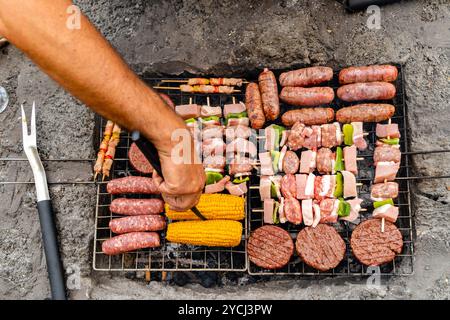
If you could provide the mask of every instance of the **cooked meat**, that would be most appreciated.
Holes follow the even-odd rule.
[[[314,171],[316,166],[316,157],[317,153],[313,151],[309,150],[307,150],[301,152],[301,156],[299,172],[302,173],[308,174]]]
[[[328,148],[320,148],[317,152],[317,153],[316,159],[317,171],[322,174],[329,174],[333,172],[334,160],[334,155],[332,151]]]
[[[278,94],[278,90],[276,78],[273,72],[266,68],[260,74],[258,78],[259,85],[264,113],[267,120],[275,120],[279,116],[280,110],[279,99]]]
[[[393,116],[395,112],[395,107],[390,104],[379,104],[368,103],[364,104],[360,104],[342,108],[336,112],[336,120],[341,123],[362,122],[378,122],[387,120]]]
[[[278,269],[283,267],[289,262],[294,250],[294,243],[288,232],[276,226],[262,226],[254,231],[250,236],[247,248],[250,261],[260,267],[267,269]]]
[[[391,181],[395,180],[396,175],[399,169],[400,165],[399,163],[391,162],[378,162],[376,166],[375,173],[375,180],[374,178],[375,183],[378,183],[386,181]]]
[[[394,85],[390,83],[384,82],[369,82],[367,83],[356,83],[344,85],[338,88],[337,92],[337,96],[342,100],[348,102],[360,101],[365,100],[388,100],[394,98],[396,93],[396,89]]]
[[[283,87],[280,94],[279,98],[284,102],[290,105],[296,106],[307,107],[313,107],[325,104],[328,104],[332,102],[335,96],[334,91],[331,87],[311,87],[307,88],[299,87]]]
[[[357,162],[357,149],[355,145],[350,146],[344,147],[343,151],[343,155],[345,164],[345,169],[355,175],[359,174],[358,173]]]
[[[390,222],[386,221],[385,224],[384,232],[381,232],[381,220],[377,219],[371,219],[360,223],[354,230],[351,237],[350,243],[353,253],[358,260],[365,265],[370,266],[377,266],[392,261],[395,257],[395,255],[401,253],[403,245],[402,235],[396,226]]]
[[[388,162],[393,161],[391,162],[399,163],[401,160],[401,153],[400,149],[398,145],[390,145],[384,144],[376,147],[373,156],[375,165],[379,162]]]
[[[339,83],[344,84],[360,82],[370,82],[377,81],[392,82],[396,80],[398,75],[398,71],[396,67],[391,65],[371,65],[365,66],[350,67],[342,69],[339,73]]]
[[[371,188],[371,199],[374,201],[380,201],[388,199],[394,199],[398,197],[399,187],[398,183],[394,182],[385,182],[387,183],[383,183],[373,184]]]
[[[386,204],[382,206],[374,209],[373,214],[373,218],[381,219],[385,218],[384,219],[390,222],[395,223],[398,217],[399,213],[399,208],[391,205],[392,204]]]
[[[388,138],[386,137],[395,138],[400,138],[400,134],[398,126],[398,123],[384,124],[377,123],[376,128],[376,136],[379,138]]]
[[[302,214],[300,202],[296,199],[292,197],[289,197],[284,199],[284,214],[287,220],[288,221],[296,225],[301,224],[303,219]]]
[[[258,84],[252,82],[247,85],[245,96],[245,103],[247,110],[248,115],[252,128],[257,129],[261,129],[264,125],[265,121],[265,117],[262,105],[262,101],[260,92]]]
[[[296,249],[298,254],[305,263],[310,266],[321,271],[326,271],[336,267],[341,262],[345,255],[346,247],[344,240],[342,238],[333,227],[324,224],[320,224],[315,228],[311,227],[307,227],[300,231],[297,237],[296,244]]]
[[[300,108],[302,109],[290,110],[286,112],[282,115],[282,123],[287,126],[293,126],[295,122],[300,122],[306,125],[318,125],[331,122],[334,118],[334,110],[331,108]]]
[[[292,127],[290,131],[289,135],[287,139],[287,145],[291,150],[295,151],[303,147],[304,141],[303,131],[305,127],[305,125],[304,124],[300,122],[296,122]]]
[[[282,73],[279,77],[279,80],[282,87],[286,86],[301,87],[315,85],[319,84],[323,82],[331,80],[333,76],[333,70],[328,67],[319,66],[315,67],[311,67],[303,68]]]

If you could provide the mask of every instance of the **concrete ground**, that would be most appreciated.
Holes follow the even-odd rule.
[[[347,14],[338,2],[329,0],[239,1],[157,1],[81,0],[76,2],[131,66],[139,74],[191,72],[225,74],[242,73],[257,67],[281,68],[300,63],[333,66],[390,62],[403,63],[405,67],[407,101],[409,112],[411,150],[450,148],[450,113],[448,106],[450,99],[450,6],[447,0],[407,1],[381,8],[381,28],[377,30],[367,28],[368,13]],[[318,280],[300,279],[264,282],[208,289],[193,284],[182,288],[157,282],[146,283],[138,280],[129,280],[123,275],[92,272],[92,250],[94,223],[95,187],[91,185],[50,185],[56,212],[64,264],[81,270],[81,288],[70,292],[72,298],[79,299],[129,298],[134,299],[208,298],[343,299],[450,299],[450,201],[449,180],[413,181],[413,197],[416,229],[415,272],[413,276],[392,278],[377,288],[369,288],[364,281],[338,278]],[[0,158],[22,157],[19,104],[23,102],[30,104],[34,99],[38,104],[38,143],[42,158],[94,158],[92,136],[95,115],[55,84],[12,45],[0,51],[0,84],[10,92],[10,106],[0,117]],[[34,184],[9,184],[0,186],[0,299],[43,299],[50,296],[35,201]],[[50,181],[91,180],[91,166],[90,162],[76,163],[45,162]],[[450,170],[450,153],[414,157],[414,170],[417,175],[449,174]],[[2,161],[0,165],[0,181],[30,181],[33,176],[26,162]]]

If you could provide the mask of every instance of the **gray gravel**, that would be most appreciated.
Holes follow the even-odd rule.
[[[450,98],[450,6],[447,0],[409,1],[383,7],[381,11],[381,30],[370,30],[366,25],[367,13],[347,14],[336,1],[194,1],[155,1],[83,0],[77,2],[135,71],[141,74],[169,73],[174,74],[184,71],[224,74],[240,74],[257,67],[283,68],[299,63],[336,66],[396,62],[405,64],[407,99],[411,129],[410,146],[412,150],[450,148],[450,113],[448,109]],[[73,299],[131,298],[136,299],[206,298],[335,299],[449,299],[450,253],[450,204],[449,179],[413,183],[414,210],[417,233],[415,252],[415,275],[384,280],[379,288],[369,288],[364,280],[339,278],[319,280],[298,279],[286,281],[275,281],[205,289],[196,284],[181,288],[155,282],[147,284],[141,280],[129,280],[122,275],[92,272],[92,248],[94,221],[95,187],[88,185],[52,185],[51,193],[56,211],[64,265],[81,271],[81,288],[70,292]],[[42,158],[94,158],[92,136],[94,114],[56,85],[12,45],[0,50],[0,84],[10,93],[10,106],[0,117],[0,157],[22,157],[19,104],[25,102],[29,105],[34,99],[38,105],[38,143]],[[33,185],[1,185],[0,190],[0,299],[44,299],[49,293]],[[446,174],[450,173],[450,153],[431,156],[415,156],[414,170],[417,175]],[[51,180],[90,179],[90,165],[48,162],[46,166]],[[0,181],[30,181],[32,176],[26,162],[0,162]]]

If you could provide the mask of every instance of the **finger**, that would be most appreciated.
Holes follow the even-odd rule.
[[[164,181],[162,177],[155,171],[157,170],[154,170],[152,175],[153,181],[155,185],[160,191],[161,193],[160,185],[161,187],[161,185]]]
[[[166,203],[168,203],[171,209],[177,211],[183,211],[191,209],[191,208],[197,204],[200,198],[201,194],[202,193],[200,193],[196,194],[180,195],[175,196],[173,195],[163,194],[163,199],[164,199]]]

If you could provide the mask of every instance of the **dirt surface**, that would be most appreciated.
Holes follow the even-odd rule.
[[[191,72],[225,74],[241,74],[256,67],[284,68],[297,63],[333,66],[395,62],[405,64],[406,90],[410,126],[410,146],[412,150],[450,148],[450,112],[447,105],[450,100],[450,7],[447,0],[407,1],[381,8],[381,29],[370,30],[366,24],[369,15],[365,13],[347,14],[338,2],[329,0],[311,1],[154,1],[84,0],[76,1],[136,72],[142,74]],[[95,185],[50,185],[58,222],[64,265],[81,273],[81,288],[69,292],[74,299],[130,298],[135,299],[207,298],[334,299],[382,299],[417,298],[450,299],[450,293],[450,203],[449,180],[428,180],[413,182],[414,211],[417,234],[415,252],[415,275],[382,280],[380,287],[367,286],[366,281],[341,278],[314,280],[301,278],[257,283],[245,276],[231,286],[226,280],[221,288],[205,289],[196,284],[185,287],[128,279],[122,274],[100,274],[92,271],[92,249],[94,221]],[[93,158],[92,137],[94,114],[56,85],[12,45],[0,50],[0,84],[10,92],[10,106],[0,117],[0,157],[22,157],[19,103],[36,101],[38,105],[38,143],[42,158]],[[43,299],[49,297],[49,292],[33,184],[0,185],[0,299]],[[90,163],[69,163],[45,162],[50,181],[91,180]],[[414,157],[413,169],[416,175],[437,175],[450,173],[450,153]],[[33,176],[26,162],[2,161],[0,165],[0,181],[30,181]]]

